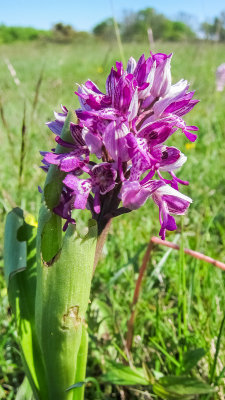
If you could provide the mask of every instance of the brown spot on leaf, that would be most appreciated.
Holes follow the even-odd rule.
[[[79,305],[77,305],[69,308],[67,313],[63,315],[63,327],[64,329],[68,329],[74,327],[74,328],[78,328],[83,321],[83,317],[82,319],[79,315]]]

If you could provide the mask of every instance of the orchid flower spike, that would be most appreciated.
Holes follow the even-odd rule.
[[[51,164],[57,166],[65,175],[61,197],[58,205],[53,211],[66,220],[64,227],[66,229],[69,223],[76,223],[71,213],[74,209],[87,209],[91,211],[93,218],[98,221],[99,234],[103,230],[108,220],[123,213],[132,211],[142,206],[148,199],[152,199],[159,208],[159,219],[161,226],[159,234],[164,240],[166,230],[176,230],[176,224],[173,215],[185,213],[192,200],[179,192],[179,183],[187,186],[188,182],[177,177],[175,171],[183,165],[187,158],[176,147],[166,146],[166,140],[176,132],[181,131],[192,142],[196,140],[197,126],[187,126],[183,118],[199,101],[194,99],[194,91],[188,91],[190,85],[184,79],[172,85],[171,72],[171,63],[172,55],[157,53],[146,59],[143,54],[137,62],[131,57],[128,61],[126,70],[120,61],[111,70],[106,82],[105,94],[90,80],[79,86],[76,93],[80,102],[80,108],[75,111],[78,120],[77,124],[70,123],[71,141],[66,143],[60,136],[68,113],[67,107],[62,107],[62,113],[55,113],[55,120],[47,125],[56,136],[54,140],[68,151],[57,154],[55,150],[48,152],[42,152],[45,172]],[[170,174],[170,179],[163,177],[164,171]]]

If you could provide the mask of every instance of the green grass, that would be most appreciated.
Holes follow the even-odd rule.
[[[73,93],[76,89],[76,82],[81,83],[90,77],[103,90],[106,77],[115,61],[120,59],[118,48],[99,42],[89,42],[64,45],[35,42],[0,46],[0,95],[1,111],[4,115],[6,123],[0,120],[0,130],[2,151],[0,168],[1,176],[0,238],[3,239],[4,219],[14,203],[37,216],[40,200],[37,185],[43,186],[45,175],[39,168],[40,160],[39,150],[48,150],[54,146],[54,136],[44,124],[53,118],[53,110],[59,110],[61,103],[73,108],[79,106],[76,97]],[[166,375],[177,375],[183,372],[181,366],[187,352],[200,347],[205,350],[205,355],[192,370],[191,375],[219,385],[217,394],[208,396],[200,395],[200,399],[223,399],[225,395],[225,380],[221,373],[225,363],[225,345],[224,334],[220,329],[225,310],[225,273],[210,265],[178,252],[158,247],[153,252],[142,287],[142,291],[137,307],[132,358],[135,365],[140,367],[144,361],[150,370],[154,370]],[[183,192],[194,199],[187,216],[182,219],[177,217],[178,232],[167,235],[170,242],[176,238],[179,244],[204,253],[221,261],[225,259],[224,171],[225,165],[225,94],[215,92],[215,69],[224,61],[225,45],[204,43],[183,44],[169,43],[156,43],[155,50],[161,52],[173,52],[172,69],[173,83],[182,78],[187,79],[201,101],[186,119],[189,124],[199,126],[199,137],[194,148],[186,149],[187,139],[180,133],[174,134],[171,142],[188,156],[188,161],[178,175],[190,181],[190,187],[184,187]],[[87,376],[99,379],[106,370],[105,361],[109,359],[122,363],[124,351],[124,341],[136,279],[147,244],[151,236],[159,234],[158,209],[148,201],[143,208],[114,220],[98,267],[93,282],[89,314],[90,346]],[[2,258],[3,240],[0,240],[0,381],[0,399],[14,399],[16,391],[23,378],[23,373],[14,324],[9,311],[3,274],[3,263]],[[25,155],[22,179],[22,190],[19,176],[21,153],[21,134],[24,115],[24,101],[26,105],[26,116]],[[136,59],[144,52],[148,54],[148,44],[131,44],[124,46],[125,59],[133,55]],[[100,384],[104,399],[123,399],[121,389],[110,384]],[[148,389],[149,397],[129,389],[123,389],[127,399],[159,398]],[[86,399],[97,399],[98,386],[93,379],[87,384]],[[21,84],[17,87],[9,72],[5,58],[13,65]],[[37,104],[33,110],[37,82],[44,67],[43,77],[39,90]],[[160,270],[160,274],[154,274],[154,269]]]

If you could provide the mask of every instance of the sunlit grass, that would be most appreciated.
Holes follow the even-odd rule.
[[[6,213],[15,205],[21,206],[36,219],[41,197],[36,187],[43,185],[45,177],[39,167],[40,159],[39,150],[48,150],[54,146],[54,138],[44,123],[54,118],[52,110],[59,110],[61,103],[74,109],[79,105],[75,96],[76,84],[92,78],[103,91],[105,79],[113,63],[120,59],[118,47],[94,41],[90,43],[62,45],[37,42],[0,47],[0,99],[7,127],[0,118],[1,144],[2,148],[0,169],[1,175],[0,239],[3,239],[3,225]],[[186,351],[202,347],[206,354],[193,371],[194,375],[208,382],[213,376],[214,382],[220,383],[220,393],[208,398],[222,399],[225,391],[222,372],[225,361],[225,337],[221,333],[219,353],[217,350],[217,340],[224,314],[225,294],[225,273],[210,265],[186,255],[158,247],[153,252],[143,284],[137,308],[132,356],[135,366],[141,366],[145,361],[149,368],[167,375],[180,373],[176,363],[180,363]],[[224,62],[225,46],[217,44],[197,43],[190,44],[156,43],[156,52],[173,52],[172,69],[173,83],[182,78],[189,80],[191,90],[196,90],[196,95],[201,101],[187,117],[188,124],[199,126],[199,138],[193,147],[180,132],[173,136],[173,144],[181,149],[188,157],[188,161],[178,175],[190,181],[190,186],[184,188],[183,192],[194,200],[181,228],[181,218],[177,217],[178,233],[168,235],[168,240],[175,241],[184,246],[224,261],[225,257],[225,224],[224,207],[225,187],[224,183],[225,153],[225,93],[215,93],[215,71],[218,65]],[[108,358],[119,362],[123,361],[124,342],[135,285],[144,252],[151,235],[158,235],[159,227],[157,210],[149,200],[142,209],[114,220],[94,279],[89,316],[90,338],[90,351],[87,375],[99,379],[104,368],[104,360]],[[0,269],[0,380],[2,387],[0,398],[12,399],[23,375],[14,325],[9,312],[2,270],[3,265],[2,256],[3,240],[0,240]],[[148,42],[144,44],[131,44],[124,46],[125,57],[139,57],[142,52],[149,53]],[[24,101],[26,105],[25,155],[21,177],[21,135],[24,113]],[[118,389],[109,385],[101,387],[105,399],[121,398]],[[16,85],[5,63],[4,58],[9,59],[16,72],[21,84]],[[87,399],[95,399],[96,386],[90,383],[87,389]],[[127,399],[145,398],[139,393],[129,392]],[[98,299],[106,308],[95,303],[93,299]],[[43,70],[42,82],[37,85]],[[104,318],[96,317],[102,313]],[[155,270],[160,271],[154,276]]]

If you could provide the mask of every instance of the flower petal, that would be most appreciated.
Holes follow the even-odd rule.
[[[128,161],[129,159],[128,149],[127,142],[125,137],[129,132],[127,126],[123,123],[114,122],[114,121],[109,124],[105,130],[103,137],[103,141],[107,150],[114,161],[118,161],[119,157],[122,161]]]
[[[149,190],[142,187],[138,181],[134,181],[130,182],[126,180],[123,184],[120,194],[124,207],[134,210],[139,208],[145,203],[147,199],[150,195]]]

